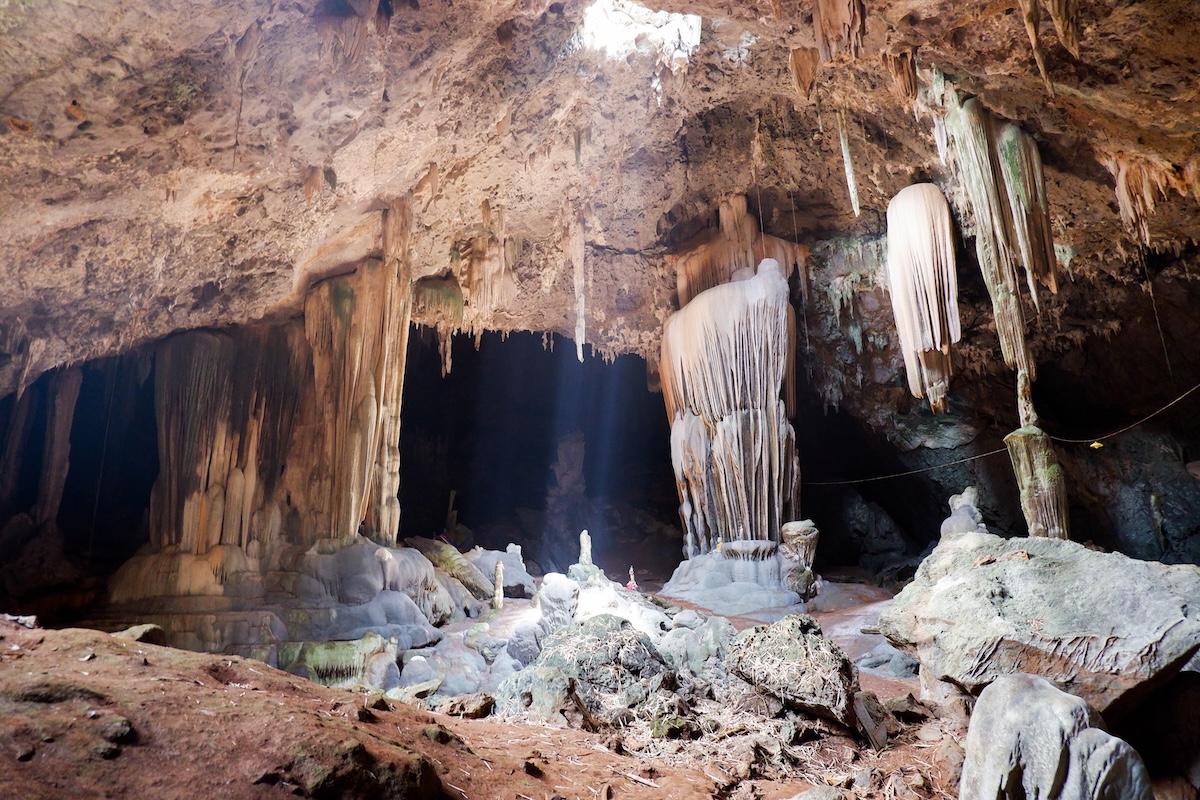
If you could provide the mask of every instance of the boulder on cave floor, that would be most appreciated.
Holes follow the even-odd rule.
[[[978,531],[946,535],[918,570],[914,579],[880,617],[879,630],[898,648],[918,658],[924,691],[933,696],[961,689],[975,694],[1002,675],[1019,672],[1042,675],[1103,713],[1121,714],[1146,692],[1175,675],[1200,647],[1200,568],[1188,565],[1168,566],[1090,550],[1077,543],[1046,538],[1005,539]]]
[[[841,648],[822,634],[819,624],[811,616],[799,614],[788,616],[774,623],[744,631],[731,644],[727,658],[729,670],[757,688],[779,698],[788,706],[851,726],[854,720],[853,699],[858,686],[854,668]]]
[[[1107,733],[1098,715],[1084,700],[1061,691],[1044,678],[1024,673],[999,677],[982,692],[971,718],[959,794],[960,800],[1021,800],[1038,797],[1047,800],[1087,800],[1110,798],[1116,800],[1151,800],[1150,779],[1140,756],[1124,741]]]

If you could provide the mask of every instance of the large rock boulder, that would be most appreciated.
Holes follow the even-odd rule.
[[[1061,692],[1045,679],[1027,673],[999,677],[982,692],[971,718],[959,795],[960,800],[1024,800],[1031,797],[1046,800],[1152,800],[1150,780],[1140,757],[1128,744],[1104,731],[1099,716],[1080,698]]]
[[[1100,712],[1120,714],[1156,685],[1172,678],[1200,646],[1200,569],[1191,565],[1168,566],[1090,550],[1073,542],[1043,538],[1005,539],[979,531],[947,535],[919,568],[914,579],[880,616],[880,630],[897,648],[914,655],[921,664],[922,682],[927,690],[940,680],[975,694],[1001,675],[1024,672],[1041,675],[1084,699]]]
[[[854,717],[852,705],[857,679],[854,668],[844,652],[833,642],[823,636],[819,624],[810,615],[797,614],[787,616],[774,623],[744,631],[732,642],[727,658],[727,668],[757,688],[777,697],[791,707],[852,726]]]

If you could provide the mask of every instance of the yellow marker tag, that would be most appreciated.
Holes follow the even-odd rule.
[[[1094,441],[1090,446],[1090,448],[1095,450],[1102,449],[1104,446],[1100,441]]]

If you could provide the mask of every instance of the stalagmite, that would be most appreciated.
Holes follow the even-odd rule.
[[[1018,395],[1022,427],[1006,436],[1005,441],[1019,486],[1022,509],[1027,521],[1030,535],[1062,539],[1069,539],[1068,518],[1068,502],[1064,475],[1048,435],[1040,429],[1030,395],[1030,380],[1023,374],[1018,374]]]
[[[888,249],[887,266],[891,301],[906,367],[910,391],[916,398],[926,397],[933,411],[944,411],[946,394],[952,371],[950,345],[958,341],[961,336],[957,302],[957,279],[953,236],[949,207],[940,190],[934,184],[915,184],[900,191],[888,205]]]
[[[794,358],[794,325],[789,324],[788,285],[776,261],[764,259],[755,276],[704,290],[667,321],[663,338],[661,368],[664,396],[672,423],[672,450],[689,557],[715,549],[719,541],[751,540],[778,541],[780,527],[795,514],[798,503],[798,469],[794,436],[784,401],[780,399],[790,358]]]

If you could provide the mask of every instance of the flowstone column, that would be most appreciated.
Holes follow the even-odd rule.
[[[660,368],[666,406],[671,422],[672,453],[689,558],[715,549],[723,542],[765,542],[773,552],[783,523],[793,519],[798,509],[799,470],[794,431],[789,420],[793,397],[795,323],[787,279],[798,257],[796,246],[758,233],[742,202],[721,204],[721,232],[678,259],[681,309],[666,320]],[[750,268],[757,256],[767,252],[786,256],[786,266],[773,258],[762,258],[755,274]]]

